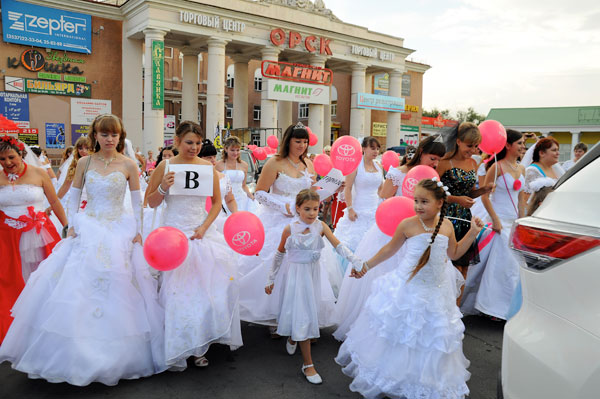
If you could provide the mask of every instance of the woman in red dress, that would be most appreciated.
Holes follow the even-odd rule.
[[[24,144],[9,136],[0,136],[0,164],[2,168],[0,175],[0,249],[3,258],[0,267],[0,344],[12,323],[11,308],[21,292],[30,274],[37,269],[40,262],[48,256],[60,238],[54,226],[44,212],[44,199],[48,200],[53,210],[63,225],[67,223],[65,213],[58,199],[51,181],[44,169],[29,165],[24,162],[25,151]]]

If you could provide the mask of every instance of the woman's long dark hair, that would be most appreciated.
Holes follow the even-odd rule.
[[[172,151],[175,156],[178,155],[178,150],[173,146],[167,146],[162,149],[157,157],[156,164],[157,165],[159,165],[161,161],[162,163],[163,157],[163,153],[168,150]]]
[[[289,152],[290,142],[292,138],[297,138],[309,140],[309,134],[305,127],[298,124],[295,125],[290,125],[285,131],[281,145],[280,145],[278,154],[276,155],[279,159],[283,159],[289,156]],[[300,157],[300,161],[306,166],[304,159],[308,152],[308,145],[306,149]]]
[[[506,129],[507,140],[507,144],[512,144],[522,138],[523,134],[519,131],[512,129]],[[496,154],[496,160],[499,161],[505,158],[507,150],[505,146],[500,152]],[[496,162],[493,157],[486,165],[486,171]]]
[[[445,154],[445,147],[443,143],[435,141],[438,136],[431,136],[421,141],[417,149],[415,154],[406,164],[409,168],[420,164],[421,160],[423,154],[430,154],[439,156],[441,159]]]

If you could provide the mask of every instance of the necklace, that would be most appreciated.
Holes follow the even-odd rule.
[[[104,162],[105,163],[105,167],[104,170],[106,170],[110,164],[110,163],[116,159],[116,157],[111,157],[111,158],[107,160],[103,157],[100,155],[98,155],[98,159]]]
[[[10,184],[14,186],[17,180],[25,174],[27,170],[27,165],[24,161],[23,164],[23,169],[21,173],[8,173],[4,168],[3,171],[4,173],[7,177]]]
[[[286,158],[293,167],[297,170],[299,169],[301,162],[295,163],[288,157],[289,158]]]
[[[435,229],[435,227],[427,227],[424,222],[419,215],[419,219],[423,228],[426,232],[433,232]]]
[[[518,167],[519,166],[514,166],[507,161],[506,160],[506,164],[514,171],[517,171]]]

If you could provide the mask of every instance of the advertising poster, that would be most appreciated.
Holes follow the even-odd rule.
[[[45,123],[46,141],[46,148],[63,149],[65,148],[65,123]]]
[[[59,82],[35,79],[5,76],[5,91],[28,93],[55,95],[89,98],[91,97],[91,85],[83,83],[79,83]]]
[[[174,144],[175,128],[176,122],[175,115],[164,115],[164,146],[170,146]]]
[[[75,145],[76,141],[82,136],[86,136],[88,132],[89,128],[90,125],[86,124],[85,125],[77,124],[71,124],[71,145]]]
[[[29,115],[29,101],[28,94],[22,93],[4,92],[0,92],[0,113],[8,119],[16,123],[21,128],[30,128]]]
[[[88,135],[87,134],[89,127],[95,118],[99,115],[111,113],[111,100],[92,99],[72,98],[71,101],[71,142],[73,146],[80,136]]]
[[[21,130],[18,134],[18,139],[26,144],[31,146],[34,145],[39,145],[38,136],[38,129],[32,128],[24,128],[26,129],[21,129]]]

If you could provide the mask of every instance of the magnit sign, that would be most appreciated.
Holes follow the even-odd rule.
[[[2,0],[3,41],[7,42],[84,53],[91,53],[91,16],[83,14],[23,3],[12,0]]]

